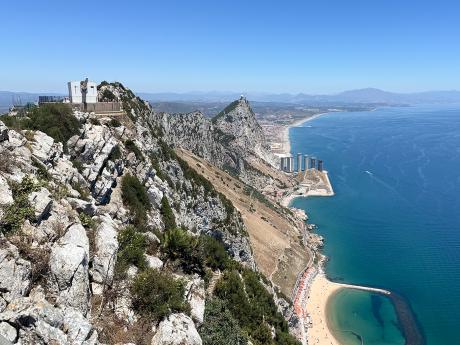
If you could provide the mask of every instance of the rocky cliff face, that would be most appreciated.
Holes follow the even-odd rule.
[[[27,119],[4,119],[0,124],[0,336],[12,343],[29,344],[55,344],[142,343],[163,344],[202,344],[198,328],[206,324],[204,303],[213,296],[205,291],[205,283],[223,269],[222,258],[228,255],[239,269],[256,269],[245,227],[238,212],[224,196],[219,194],[176,155],[168,143],[182,145],[222,165],[232,162],[239,168],[237,149],[263,157],[265,148],[260,130],[246,101],[242,99],[223,116],[212,123],[196,113],[172,117],[164,114],[153,114],[149,106],[120,84],[102,83],[99,89],[100,96],[121,101],[128,117],[112,118],[74,111],[71,115],[74,122],[60,114],[53,130],[45,128],[43,132]],[[152,319],[145,315],[156,315],[162,307],[146,310],[132,294],[150,293],[153,287],[145,289],[140,284],[153,275],[178,286],[160,299],[172,300],[167,313]],[[70,123],[74,123],[76,134],[62,142],[56,131],[71,132]],[[227,146],[215,138],[222,132],[234,135]],[[187,307],[171,307],[174,298],[183,300]],[[204,244],[208,249],[199,256],[204,263],[195,263],[196,257]],[[170,229],[171,220],[185,231],[177,233]],[[242,130],[238,123],[249,121],[251,129]],[[183,291],[183,297],[179,296],[173,291]],[[221,245],[226,254],[219,252]]]
[[[248,101],[242,97],[229,105],[214,118],[210,120],[206,118],[199,112],[195,112],[187,114],[178,114],[156,113],[152,114],[154,121],[158,123],[165,136],[165,140],[174,145],[185,148],[197,155],[204,158],[220,168],[224,169],[237,176],[247,183],[258,188],[273,182],[270,178],[248,164],[252,160],[257,160],[276,167],[276,159],[270,151],[265,139],[262,129],[258,123]]]

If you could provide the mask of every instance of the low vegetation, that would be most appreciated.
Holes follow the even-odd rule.
[[[167,273],[152,269],[147,269],[136,276],[130,289],[133,299],[133,305],[135,309],[146,316],[155,320],[160,320],[172,313],[184,312],[189,314],[190,310],[190,305],[184,300],[185,282],[179,279],[176,279]]]
[[[170,230],[176,228],[176,223],[174,214],[168,200],[164,194],[163,197],[161,201],[161,213],[163,222],[165,229],[166,230]]]
[[[101,102],[113,102],[117,100],[115,94],[114,96],[113,92],[108,89],[104,89],[104,90],[100,99]]]
[[[59,103],[50,103],[31,107],[26,116],[18,116],[14,117],[6,116],[2,119],[7,126],[20,130],[26,129],[33,130],[39,130],[45,133],[54,139],[55,141],[62,142],[66,151],[66,142],[74,135],[78,134],[81,126],[80,122],[73,116],[71,107],[67,104]]]
[[[241,329],[237,321],[219,298],[214,298],[207,301],[205,307],[204,322],[200,330],[200,335],[204,345],[247,345],[247,338]]]
[[[122,197],[123,202],[127,207],[131,213],[133,217],[133,222],[135,226],[141,227],[145,227],[147,222],[147,211],[151,209],[151,204],[146,190],[137,177],[129,174],[126,174],[122,179],[121,187]]]
[[[146,268],[146,261],[144,255],[147,246],[147,242],[144,234],[138,232],[134,226],[127,226],[118,233],[119,248],[117,256],[116,271],[117,275],[123,275],[132,264],[142,270]]]
[[[112,149],[110,153],[109,154],[108,159],[112,161],[113,161],[117,160],[121,158],[121,151],[119,145],[115,145]]]
[[[122,125],[120,121],[118,119],[114,118],[110,120],[109,125],[109,126],[114,127],[120,127]]]
[[[287,323],[278,311],[271,295],[261,282],[258,274],[248,269],[242,268],[238,270],[227,270],[221,279],[216,285],[215,294],[238,322],[244,332],[248,334],[253,344],[266,345],[298,345],[299,343],[294,337],[289,334]],[[271,331],[271,327],[274,327],[276,335],[272,340]]]
[[[218,270],[223,270],[227,268],[231,261],[222,243],[210,236],[204,235],[194,236],[186,230],[181,228],[175,228],[169,230],[164,233],[162,244],[162,250],[165,260],[175,261],[182,269],[186,273],[199,273],[202,277],[206,275],[207,269]]]
[[[128,139],[129,140],[126,140],[124,144],[127,150],[134,153],[137,159],[141,161],[144,161],[145,159],[141,151],[137,146],[132,140]]]
[[[28,199],[30,193],[39,190],[40,187],[30,176],[26,175],[20,183],[10,182],[14,201],[12,204],[5,208],[3,217],[0,221],[0,233],[6,234],[20,230],[25,220],[33,221],[34,215],[34,211]]]

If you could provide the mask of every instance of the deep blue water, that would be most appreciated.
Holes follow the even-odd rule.
[[[340,113],[331,113],[290,130],[292,153],[302,152],[322,158],[337,196],[329,198],[302,198],[294,201],[293,206],[305,209],[309,215],[311,222],[319,225],[318,232],[325,237],[325,254],[330,257],[326,270],[330,278],[350,283],[381,287],[397,292],[408,300],[424,333],[428,345],[460,345],[460,105],[454,106],[424,106],[393,108],[382,108],[372,112]]]

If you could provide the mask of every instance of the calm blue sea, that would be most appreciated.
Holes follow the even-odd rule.
[[[325,254],[331,257],[325,270],[331,279],[351,283],[385,288],[397,292],[408,300],[422,329],[428,345],[460,345],[460,105],[454,106],[424,106],[383,108],[370,112],[331,113],[290,130],[292,153],[302,152],[322,158],[337,196],[329,198],[313,197],[294,200],[293,206],[305,209],[310,217],[310,222],[318,225],[318,232],[325,237]],[[340,310],[332,311],[336,319],[347,319],[362,309],[362,304],[353,306],[353,301],[341,296]],[[380,318],[373,310],[361,315],[362,318]],[[381,319],[372,324],[384,324]],[[355,327],[352,322],[346,327]]]

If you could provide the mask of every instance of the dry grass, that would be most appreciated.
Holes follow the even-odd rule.
[[[31,275],[31,282],[33,286],[41,284],[41,285],[45,285],[47,276],[49,272],[49,263],[50,251],[47,249],[38,247],[34,248],[29,237],[21,233],[19,233],[8,237],[9,242],[16,246],[18,249],[20,256],[24,259],[30,262],[32,266]]]
[[[212,183],[216,189],[227,197],[240,212],[247,228],[255,259],[263,274],[268,277],[278,286],[285,295],[290,296],[292,289],[295,285],[297,274],[310,263],[311,252],[300,243],[299,238],[301,231],[296,224],[291,221],[281,212],[277,211],[279,206],[270,207],[256,198],[252,198],[244,192],[245,186],[242,182],[217,168],[200,158],[185,150],[178,150],[179,156],[186,160],[191,167],[195,169]],[[265,166],[266,172],[270,169]]]

